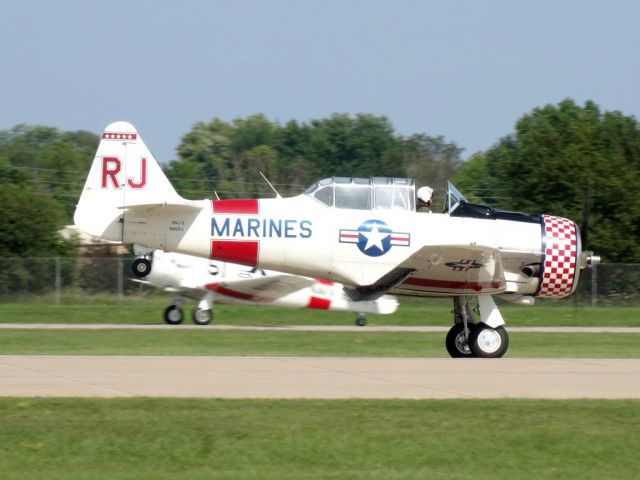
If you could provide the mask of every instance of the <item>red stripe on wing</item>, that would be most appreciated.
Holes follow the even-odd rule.
[[[264,303],[272,301],[268,298],[246,293],[237,291],[221,285],[220,283],[205,284],[205,288],[219,294],[232,298],[251,302],[260,303]]]
[[[506,283],[502,280],[498,280],[487,282],[476,282],[454,281],[418,278],[412,277],[404,281],[401,285],[410,285],[428,288],[434,288],[450,290],[472,290],[480,292],[484,290],[491,289],[491,290],[503,288]]]

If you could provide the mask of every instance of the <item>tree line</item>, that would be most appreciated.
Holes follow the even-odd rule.
[[[441,202],[446,180],[450,178],[469,199],[498,208],[536,213],[551,213],[575,219],[581,228],[584,247],[594,250],[609,262],[640,262],[640,199],[636,193],[640,184],[640,128],[636,118],[614,111],[603,112],[592,100],[580,105],[568,99],[559,103],[536,108],[516,121],[514,132],[463,162],[462,149],[452,141],[423,133],[401,136],[385,116],[337,114],[307,122],[290,121],[282,124],[259,114],[226,122],[220,119],[197,123],[181,138],[176,159],[163,166],[178,192],[188,198],[232,198],[274,195],[258,174],[262,171],[283,195],[297,195],[318,178],[333,176],[390,176],[415,178],[418,183],[434,186]],[[73,247],[59,239],[55,232],[72,221],[73,212],[100,138],[87,131],[66,132],[50,127],[20,125],[0,133],[0,200],[4,214],[0,222],[0,257],[21,257],[71,255]]]
[[[433,137],[423,133],[404,137],[395,132],[387,117],[367,114],[348,115],[336,114],[328,118],[304,122],[290,121],[282,125],[259,114],[229,122],[214,119],[208,123],[198,122],[185,134],[177,150],[178,158],[167,166],[166,172],[180,192],[190,198],[201,198],[214,192],[223,197],[244,197],[273,194],[259,175],[261,171],[283,194],[290,195],[299,193],[319,178],[334,176],[383,176],[412,177],[419,181],[441,186],[460,166],[462,149],[440,136]]]

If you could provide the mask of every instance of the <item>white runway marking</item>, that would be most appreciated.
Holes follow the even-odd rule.
[[[367,398],[390,399],[511,398],[566,399],[573,398],[640,398],[640,359],[493,359],[363,358],[285,357],[171,357],[115,356],[111,357],[83,356],[0,356],[0,396],[160,397],[241,398],[317,398],[322,399]]]

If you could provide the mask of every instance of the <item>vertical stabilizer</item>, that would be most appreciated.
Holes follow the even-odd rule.
[[[156,204],[169,204],[182,203],[183,199],[178,195],[136,130],[130,123],[119,121],[106,126],[74,215],[75,224],[84,232],[113,241],[122,241],[123,207],[128,206]]]

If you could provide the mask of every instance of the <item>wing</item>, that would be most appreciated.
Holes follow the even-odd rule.
[[[430,245],[423,247],[370,285],[362,286],[346,290],[351,299],[356,301],[376,299],[388,291],[399,294],[418,295],[475,295],[483,293],[497,293],[505,291],[506,285],[499,250],[493,247],[473,245],[464,246]]]
[[[259,303],[268,303],[313,284],[314,280],[309,278],[283,274],[260,277],[256,278],[214,282],[206,283],[205,288],[224,296],[230,297],[236,300]]]
[[[403,262],[399,267],[412,269],[412,274],[396,286],[397,290],[410,293],[451,294],[465,294],[498,293],[505,290],[506,284],[499,250],[493,247],[473,245],[461,246],[442,246],[425,246]]]

